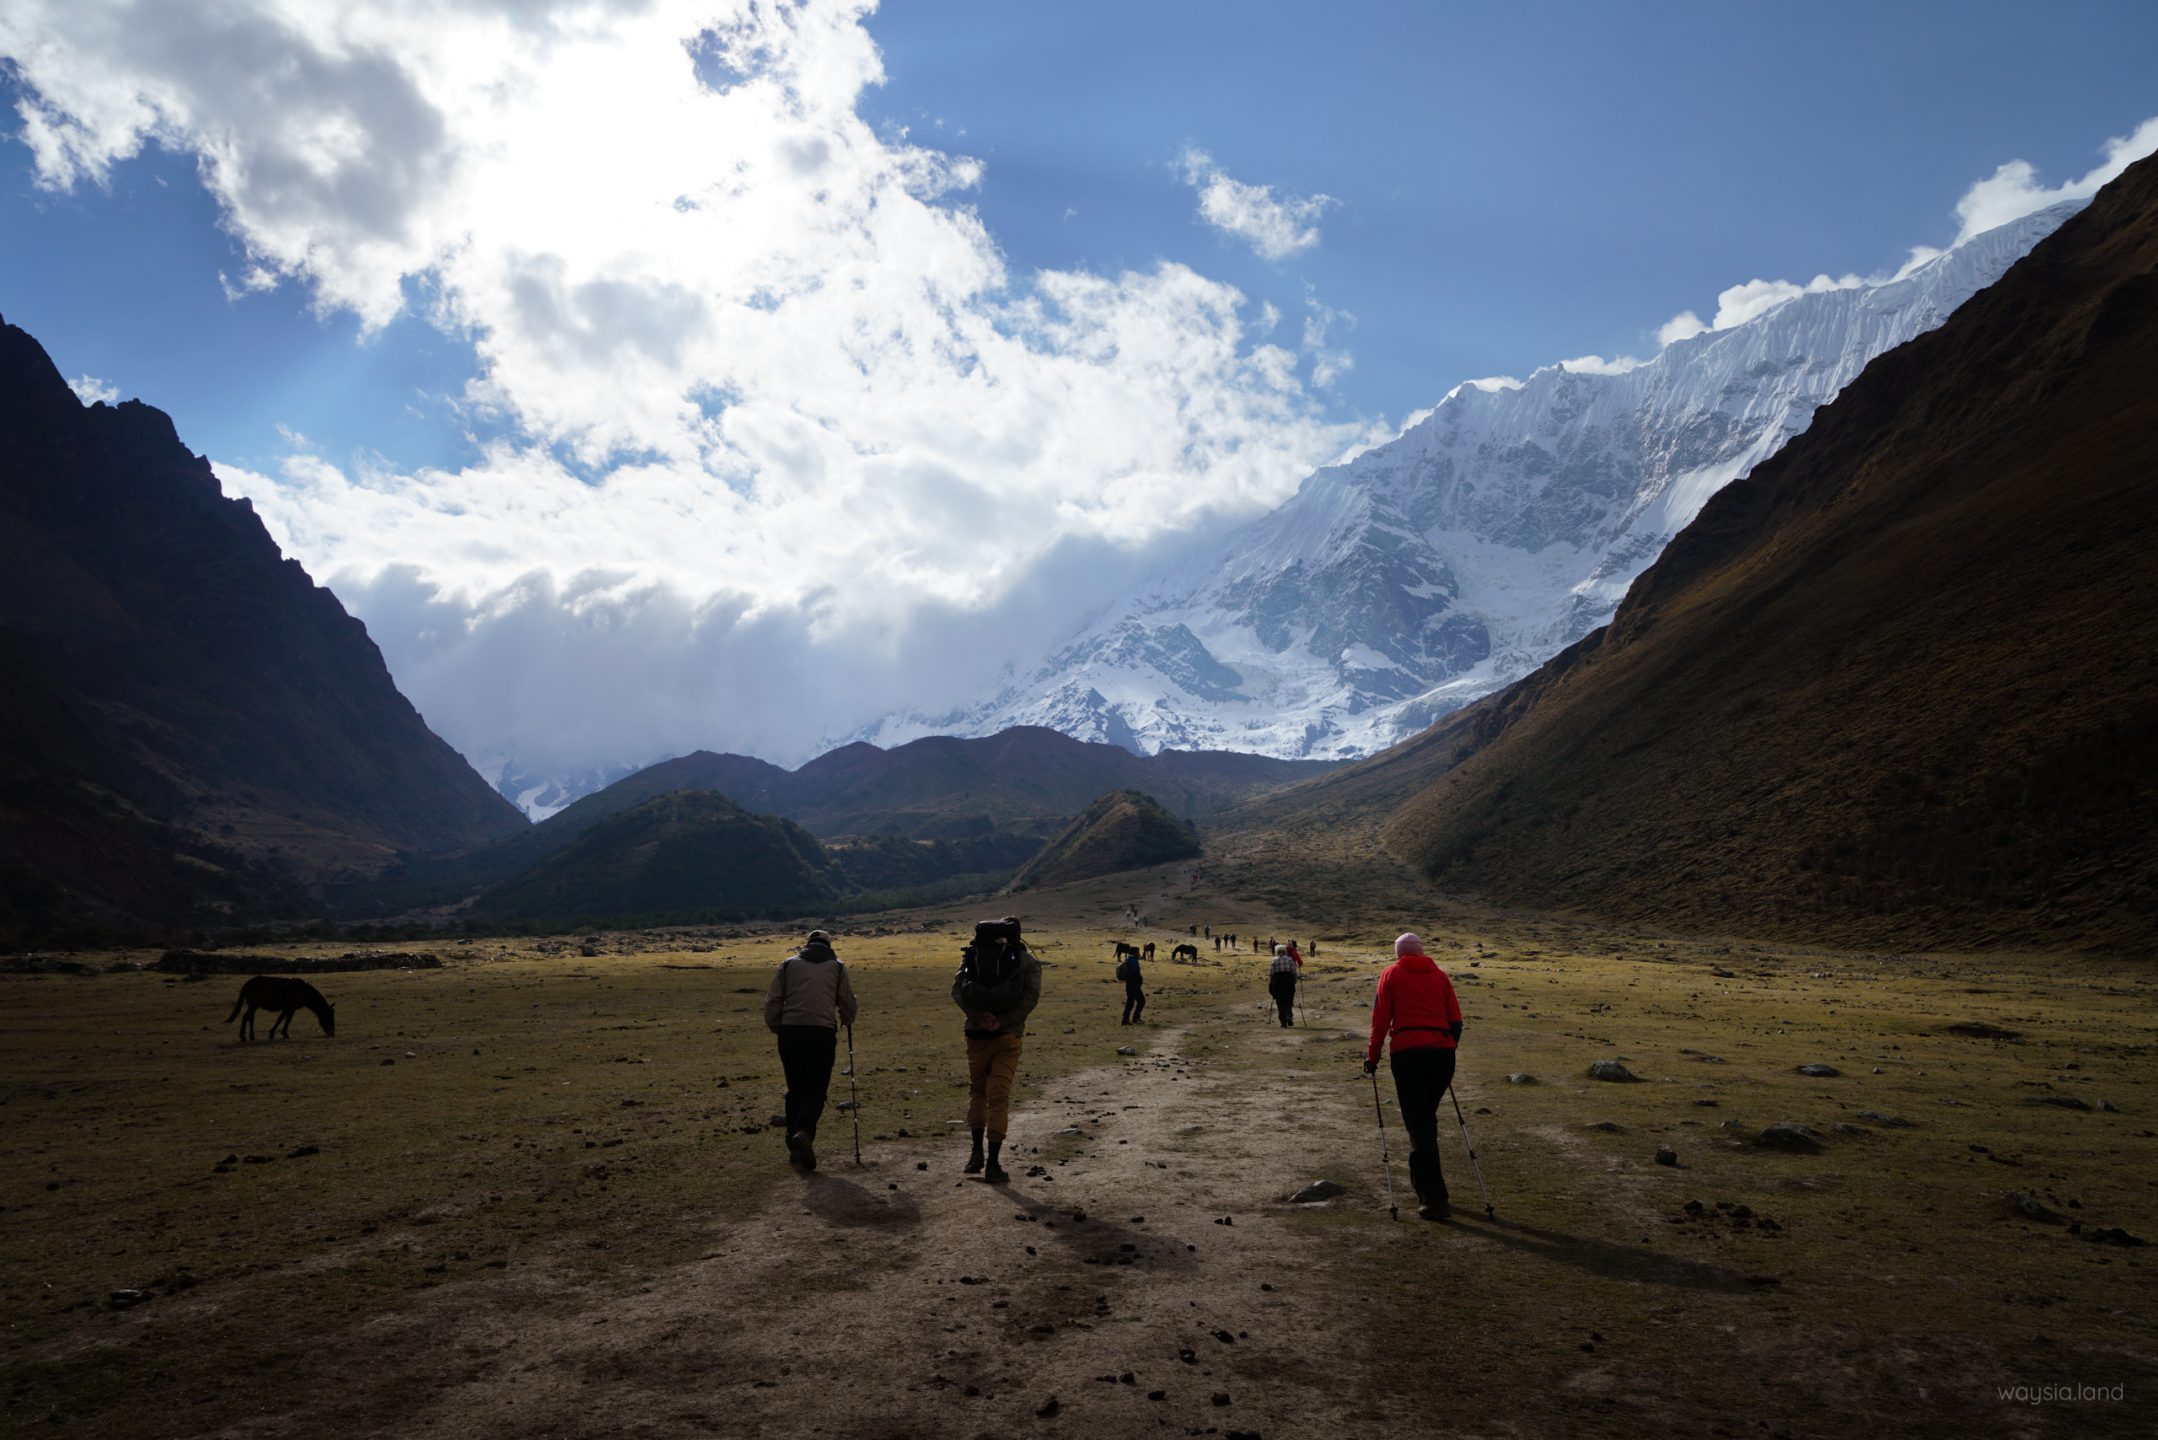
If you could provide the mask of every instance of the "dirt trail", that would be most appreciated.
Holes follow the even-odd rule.
[[[404,1427],[469,1434],[754,1433],[763,1436],[1111,1435],[1145,1431],[1300,1434],[1397,1422],[1364,1360],[1342,1363],[1348,1296],[1277,1198],[1321,1169],[1313,1137],[1353,1126],[1358,1087],[1288,1083],[1264,1061],[1321,1033],[1254,1023],[1229,1028],[1233,1046],[1261,1064],[1220,1071],[1180,1054],[1184,1031],[1142,1027],[1149,1054],[1067,1077],[1015,1119],[1008,1186],[961,1179],[964,1138],[865,1142],[866,1167],[851,1164],[845,1115],[827,1115],[819,1172],[785,1177],[761,1217],[736,1227],[701,1258],[626,1293],[467,1310],[456,1342],[476,1364]],[[1379,1182],[1374,1165],[1341,1202],[1370,1207]]]

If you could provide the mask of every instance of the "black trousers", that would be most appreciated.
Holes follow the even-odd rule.
[[[785,1116],[787,1133],[803,1132],[813,1138],[826,1103],[836,1052],[837,1030],[820,1026],[782,1025],[777,1032],[779,1053],[786,1079]]]
[[[1447,1200],[1448,1194],[1438,1154],[1438,1113],[1455,1073],[1456,1051],[1449,1046],[1393,1050],[1390,1059],[1402,1121],[1410,1140],[1409,1167],[1411,1182],[1420,1200],[1427,1204]]]
[[[1279,1023],[1286,1028],[1293,1024],[1293,1009],[1298,979],[1293,973],[1269,977],[1269,991],[1277,1006],[1279,1013]]]
[[[1122,1023],[1128,1024],[1137,1023],[1146,1003],[1146,998],[1142,983],[1134,982],[1127,982],[1125,999],[1122,1016]]]

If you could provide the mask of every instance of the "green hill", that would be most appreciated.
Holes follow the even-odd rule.
[[[1197,832],[1149,796],[1134,790],[1116,790],[1097,799],[1044,847],[1014,878],[1013,890],[1060,884],[1200,856],[1201,846]]]

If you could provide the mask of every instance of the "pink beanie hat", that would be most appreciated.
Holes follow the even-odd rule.
[[[1421,955],[1425,953],[1423,942],[1419,936],[1412,932],[1405,932],[1397,938],[1394,944],[1394,952],[1397,958],[1411,954]]]

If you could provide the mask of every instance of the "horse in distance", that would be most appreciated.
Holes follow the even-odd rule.
[[[241,1019],[240,1040],[244,1043],[254,1038],[255,1018],[258,1008],[279,1012],[269,1031],[269,1038],[276,1038],[281,1027],[289,1039],[292,1020],[299,1009],[306,1008],[314,1014],[326,1036],[334,1036],[334,1007],[309,983],[300,979],[257,975],[244,984],[226,1023]]]

